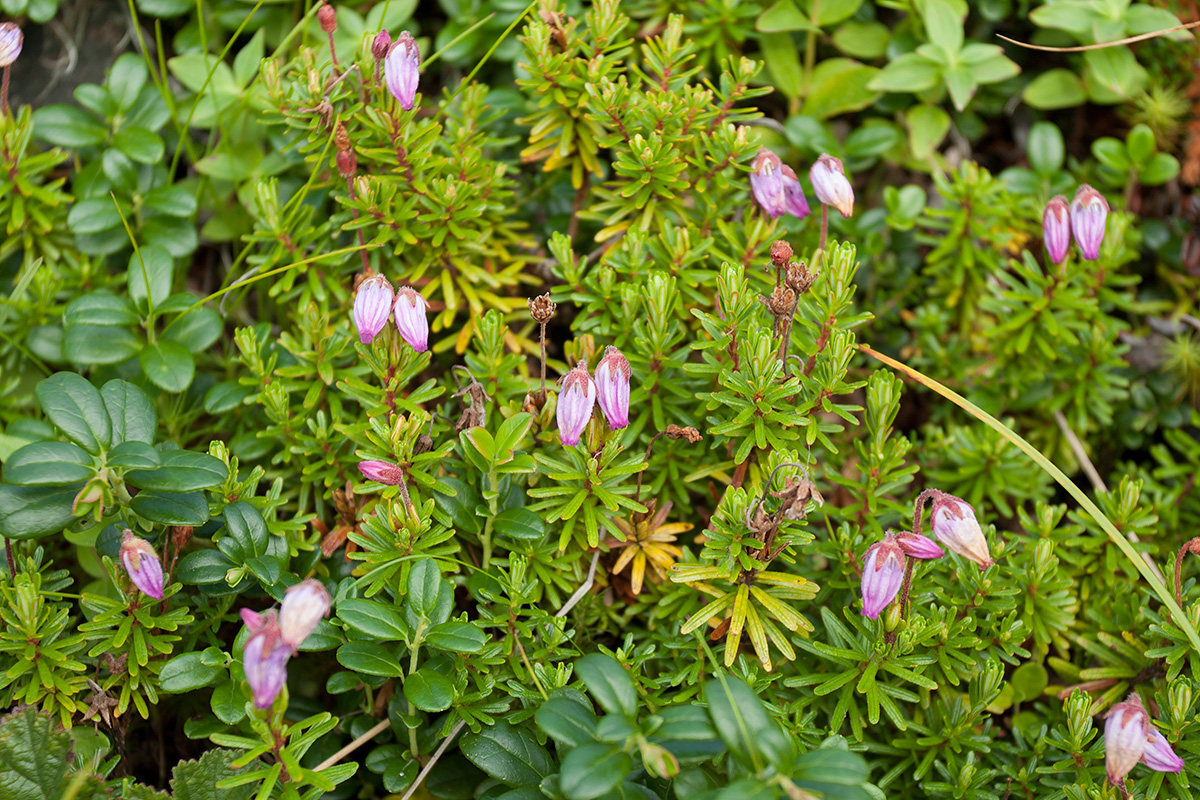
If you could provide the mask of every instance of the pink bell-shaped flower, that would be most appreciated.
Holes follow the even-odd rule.
[[[120,552],[120,560],[132,583],[144,594],[156,600],[161,600],[164,596],[164,575],[161,562],[155,550],[149,543],[133,534],[131,530],[126,529],[123,534]]]
[[[576,367],[563,376],[560,382],[561,389],[558,399],[556,412],[561,442],[564,446],[573,446],[579,444],[580,438],[591,417],[596,399],[596,386],[588,372],[586,360],[581,360]]]

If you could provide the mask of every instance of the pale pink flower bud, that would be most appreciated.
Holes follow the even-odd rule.
[[[244,609],[242,615],[252,633],[243,650],[243,669],[256,706],[261,709],[269,708],[282,690],[287,678],[286,664],[291,654],[290,648],[283,643],[276,611],[272,609],[260,614],[251,613],[255,618],[252,624]]]
[[[597,400],[612,430],[617,430],[629,425],[630,386],[631,372],[629,362],[616,347],[608,346],[595,371],[595,383]]]
[[[330,614],[331,597],[321,582],[315,579],[306,579],[289,588],[285,594],[279,614],[279,625],[283,643],[294,652],[315,629],[321,620]]]
[[[1043,240],[1048,254],[1052,263],[1059,264],[1065,259],[1071,240],[1071,228],[1069,214],[1070,208],[1065,196],[1059,195],[1051,199],[1046,205],[1043,216]]]
[[[406,286],[397,290],[394,309],[395,323],[403,339],[419,353],[428,350],[429,327],[426,312],[428,304],[424,297],[410,287]]]
[[[1120,785],[1125,777],[1142,758],[1147,746],[1150,723],[1139,696],[1134,692],[1122,703],[1115,705],[1106,716],[1104,735],[1106,770],[1109,781],[1115,785]]]
[[[853,189],[845,174],[841,160],[824,153],[810,169],[810,178],[816,197],[822,204],[835,206],[846,219],[853,214],[854,196]]]
[[[388,485],[400,485],[404,478],[403,470],[397,465],[390,462],[379,460],[371,460],[358,462],[358,469],[367,479]]]
[[[803,188],[794,171],[790,166],[784,165],[781,169],[786,212],[799,219],[803,219],[810,214],[810,209]]]
[[[866,553],[861,583],[863,599],[862,615],[872,619],[877,619],[884,609],[894,601],[902,585],[905,569],[905,556],[894,534],[888,532],[882,541],[871,546]]]
[[[1184,761],[1174,752],[1166,738],[1150,724],[1147,744],[1142,756],[1142,762],[1148,767],[1155,771],[1176,773],[1181,772],[1184,766]]]
[[[353,320],[360,335],[360,341],[368,346],[386,325],[390,317],[394,303],[394,291],[389,281],[381,275],[374,275],[362,281],[356,293],[353,311]]]
[[[897,542],[906,555],[918,559],[925,560],[941,558],[945,555],[944,551],[931,539],[925,536],[908,532],[903,532],[897,536]]]
[[[23,32],[15,23],[9,22],[0,23],[0,68],[7,67],[14,63],[20,54],[23,43]]]
[[[126,529],[123,534],[120,552],[120,560],[132,583],[144,594],[156,600],[161,600],[164,596],[164,576],[161,562],[153,547],[146,541],[134,535],[130,530]]]
[[[1090,260],[1096,259],[1104,236],[1109,206],[1102,194],[1086,184],[1079,187],[1070,209],[1070,223],[1075,240],[1084,258]]]
[[[407,111],[413,108],[419,81],[420,56],[418,46],[410,34],[405,30],[391,45],[384,64],[385,79],[388,89],[400,104],[401,108]]]
[[[337,17],[335,9],[326,2],[322,5],[317,14],[320,25],[323,31],[329,34],[336,32],[337,28]]]
[[[787,201],[783,179],[782,164],[777,155],[763,147],[758,152],[752,164],[753,171],[750,176],[750,181],[752,192],[757,202],[770,217],[776,218],[788,212]]]
[[[587,370],[586,360],[581,360],[576,367],[568,372],[560,381],[561,389],[557,404],[557,422],[559,427],[561,443],[565,446],[577,445],[583,432],[591,417],[596,399],[596,387]]]
[[[934,499],[931,523],[935,535],[940,542],[953,552],[976,563],[982,568],[987,568],[994,563],[990,556],[987,542],[971,506],[961,499],[939,492]]]

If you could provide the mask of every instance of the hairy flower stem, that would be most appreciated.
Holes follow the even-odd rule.
[[[7,536],[4,540],[6,559],[11,578],[15,579],[16,572],[15,561],[11,541]],[[1177,578],[1176,583],[1178,587],[1178,566],[1176,572]],[[640,474],[639,476],[639,486],[640,484]]]
[[[541,357],[540,364],[540,386],[541,396],[544,402],[546,395],[546,322],[540,322],[540,353]]]
[[[334,35],[331,30],[328,34],[329,49],[330,48],[333,70],[335,74],[341,74],[341,69],[336,53],[334,42]]]
[[[10,71],[11,65],[3,67],[2,81],[0,79],[0,111],[3,115],[8,116],[10,112],[8,97],[10,80]]]
[[[912,532],[914,536],[920,535],[923,518],[923,507],[926,501],[935,498],[940,492],[935,489],[926,489],[919,494],[914,503],[913,520]]]

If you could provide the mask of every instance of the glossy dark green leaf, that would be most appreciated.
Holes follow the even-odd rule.
[[[552,697],[541,705],[535,716],[538,726],[560,744],[573,747],[594,741],[597,718],[591,710],[567,697]]]
[[[484,728],[479,734],[469,734],[463,737],[459,747],[468,760],[492,778],[510,787],[537,786],[542,778],[554,771],[554,763],[547,751],[525,730],[513,727],[505,722],[501,721],[492,726]]]
[[[66,325],[85,324],[104,326],[126,326],[138,324],[139,319],[133,306],[126,298],[102,292],[80,295],[69,303],[64,311],[63,320]]]
[[[181,392],[189,386],[194,375],[195,367],[193,358],[189,351],[182,345],[170,340],[162,339],[144,347],[139,356],[139,362],[146,377],[157,386],[169,392],[176,393]]]
[[[540,541],[545,534],[545,526],[541,516],[526,508],[518,507],[503,510],[494,518],[494,530],[499,534],[515,540],[534,541]]]
[[[136,356],[143,346],[141,341],[129,328],[83,324],[68,325],[64,331],[61,345],[63,357],[75,364],[87,366],[117,364]]]
[[[450,707],[454,697],[453,683],[446,677],[429,666],[424,666],[405,678],[403,684],[403,695],[419,709],[429,712],[440,712]]]
[[[584,682],[592,695],[604,710],[611,714],[619,714],[632,719],[637,713],[637,694],[633,682],[622,665],[610,656],[594,653],[583,657],[576,662],[575,672]]]
[[[203,352],[219,339],[225,321],[216,311],[202,306],[191,311],[174,321],[164,334],[165,338],[183,345],[193,354]]]
[[[363,599],[349,599],[341,602],[337,607],[337,616],[349,627],[375,639],[386,641],[403,640],[407,638],[407,629],[402,616],[395,608],[373,600]]]
[[[617,745],[606,743],[588,743],[571,750],[561,762],[560,785],[564,794],[572,800],[593,800],[607,793],[623,781],[633,767],[632,758]]]
[[[388,677],[402,677],[406,672],[394,655],[382,646],[369,642],[350,642],[341,646],[337,652],[337,661],[350,670],[367,674]]]
[[[110,450],[105,460],[109,466],[119,469],[137,469],[144,470],[156,468],[160,463],[160,453],[151,446],[141,441],[126,441]]]
[[[140,492],[132,499],[131,506],[138,515],[148,520],[166,525],[178,525],[199,526],[205,524],[209,518],[208,506],[203,492],[177,493],[149,490]]]
[[[77,374],[61,372],[39,381],[35,391],[43,411],[49,420],[70,439],[92,454],[98,454],[111,444],[111,422],[99,391],[89,382]]]
[[[197,211],[197,202],[194,194],[182,185],[176,184],[168,184],[154,189],[147,193],[144,199],[145,208],[150,211],[174,217],[187,218]]]
[[[16,539],[32,539],[59,532],[74,520],[72,510],[75,497],[83,487],[81,483],[63,487],[22,486],[0,485],[0,536]]]
[[[93,234],[116,229],[122,225],[120,212],[111,197],[89,199],[78,202],[70,209],[67,220],[72,232],[76,234]]]
[[[237,542],[238,546],[247,557],[260,556],[267,552],[269,540],[269,533],[266,523],[258,509],[244,501],[238,501],[226,506],[224,513],[227,535]]]
[[[159,677],[161,688],[168,693],[181,693],[201,688],[210,684],[223,674],[224,670],[218,667],[205,665],[202,660],[204,655],[199,652],[187,652],[173,658],[164,665]]]
[[[157,414],[149,398],[139,387],[127,381],[115,379],[105,383],[101,390],[101,394],[112,425],[112,439],[113,443],[128,442],[140,442],[146,444],[153,444],[157,431]]]
[[[143,128],[130,126],[121,128],[114,136],[113,143],[121,152],[134,161],[145,164],[154,164],[163,158],[165,151],[164,141],[156,134]]]
[[[3,476],[5,483],[27,486],[59,486],[86,481],[96,473],[93,458],[81,448],[73,444],[61,442],[34,442],[19,449],[4,463]]]
[[[53,145],[71,148],[77,148],[100,145],[107,139],[108,129],[82,109],[67,105],[52,105],[38,109],[33,113],[34,131],[39,138]]]
[[[466,653],[477,653],[482,650],[487,640],[486,634],[478,626],[468,622],[449,621],[433,627],[425,636],[425,642],[428,646],[438,649],[455,652]]]
[[[160,467],[148,470],[134,470],[125,475],[128,483],[141,489],[150,489],[171,492],[189,492],[214,487],[223,483],[228,476],[228,469],[222,461],[207,454],[183,450],[172,450],[160,453]],[[247,505],[243,503],[236,503],[226,509],[228,519],[229,508]]]
[[[234,563],[222,553],[216,550],[207,549],[193,551],[184,555],[178,564],[176,576],[182,583],[197,585],[223,582],[228,571],[235,567]]]
[[[146,301],[148,297],[157,310],[170,297],[174,270],[174,260],[168,251],[156,245],[146,245],[130,255],[127,268],[127,284],[130,298],[141,308],[147,309]]]
[[[709,706],[709,714],[718,733],[732,754],[747,767],[756,770],[764,768],[769,764],[781,769],[792,760],[794,749],[793,744],[778,722],[769,713],[754,691],[742,680],[729,674],[705,681],[705,697]]]

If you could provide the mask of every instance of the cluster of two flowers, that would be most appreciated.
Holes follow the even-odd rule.
[[[1048,255],[1053,263],[1060,264],[1066,257],[1073,236],[1085,260],[1097,259],[1105,231],[1109,206],[1104,197],[1089,185],[1083,184],[1077,191],[1073,202],[1069,204],[1063,195],[1054,196],[1046,205],[1043,215],[1043,239]]]
[[[418,352],[425,352],[428,348],[429,327],[426,312],[429,302],[409,285],[394,291],[390,282],[381,275],[372,275],[361,282],[355,296],[352,317],[362,343],[368,346],[387,325],[390,319],[394,319],[396,327],[402,338]]]
[[[752,192],[757,202],[770,217],[775,218],[788,213],[802,220],[810,213],[808,202],[796,173],[770,150],[763,148],[758,151],[752,166],[750,181]],[[818,200],[822,205],[835,207],[846,217],[852,216],[854,201],[854,193],[840,160],[824,153],[812,166],[809,176]]]
[[[279,610],[271,609],[262,613],[242,608],[241,616],[251,634],[243,649],[243,668],[257,708],[271,707],[287,680],[287,662],[330,610],[331,598],[324,586],[316,579],[308,579],[289,587]],[[140,592],[159,601],[164,598],[164,576],[161,561],[150,543],[125,530],[122,539],[120,560],[131,581]]]

